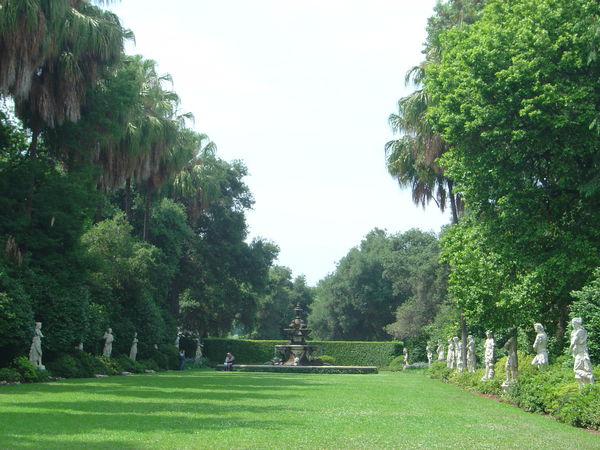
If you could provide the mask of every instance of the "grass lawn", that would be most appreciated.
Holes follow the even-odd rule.
[[[416,373],[381,373],[377,375],[330,375],[187,371],[149,375],[73,380],[51,383],[0,387],[0,448],[104,448],[127,449],[150,448],[423,448],[512,448],[569,449],[600,448],[600,436],[556,422],[550,418],[526,413],[512,406],[483,398]]]

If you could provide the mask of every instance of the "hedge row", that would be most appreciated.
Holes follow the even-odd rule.
[[[234,366],[234,371],[251,372],[264,372],[287,373],[302,373],[335,374],[377,374],[378,372],[377,367],[361,367],[349,366],[344,368],[336,366],[323,366],[319,367],[309,366],[294,366],[272,365],[268,365],[264,366]]]
[[[332,357],[334,365],[345,365],[385,367],[396,357],[402,354],[403,343],[399,342],[362,342],[340,341],[309,341],[310,345],[317,345],[321,347],[316,355],[326,355]],[[263,364],[268,362],[276,356],[275,345],[287,345],[290,341],[278,340],[253,340],[212,338],[204,340],[204,354],[213,363],[222,363],[227,352],[231,352],[235,356],[237,364]]]
[[[505,367],[506,357],[500,359],[495,366],[496,375],[494,379],[484,382],[480,381],[485,371],[480,369],[473,373],[464,372],[460,374],[446,367],[444,363],[435,362],[429,370],[429,376],[478,392],[500,396],[507,401],[528,411],[552,415],[560,421],[575,426],[600,430],[600,385],[587,386],[580,390],[573,374],[572,363],[569,358],[562,358],[542,371],[531,365],[532,356],[519,354],[519,372],[518,381],[509,387],[505,394],[502,390],[501,385],[505,378]],[[600,368],[593,371],[596,378],[600,377]]]

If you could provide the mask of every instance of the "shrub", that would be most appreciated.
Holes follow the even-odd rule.
[[[27,357],[23,356],[19,356],[14,359],[11,365],[20,375],[21,381],[30,382],[37,381],[37,375],[35,366]]]
[[[393,371],[401,371],[403,370],[404,362],[404,356],[398,356],[391,360],[387,368],[388,370]]]
[[[12,368],[4,368],[0,369],[0,381],[5,381],[11,383],[15,382],[19,382],[21,381],[21,377],[19,373],[16,369]]]
[[[67,354],[63,354],[56,359],[46,364],[51,372],[56,376],[67,378],[72,378],[83,377],[86,375],[85,370],[81,363],[77,359],[72,356]]]
[[[319,359],[322,365],[336,365],[336,361],[334,357],[329,355],[321,355],[320,354]]]
[[[91,377],[97,374],[108,374],[106,367],[99,357],[86,352],[79,352],[74,356],[79,360],[82,370],[81,377]]]
[[[157,363],[152,359],[144,359],[139,361],[140,366],[141,366],[143,371],[146,370],[150,370],[159,371],[160,369]]]
[[[42,369],[37,369],[36,367],[36,381],[41,382],[46,382],[50,380],[51,374],[48,370]]]
[[[118,374],[124,370],[122,368],[115,359],[108,358],[103,356],[99,356],[98,359],[103,365],[105,370],[101,373],[109,375],[114,375]]]
[[[444,381],[448,381],[448,380],[452,373],[452,369],[448,368],[445,362],[437,361],[432,363],[431,367],[428,369],[427,373],[431,378],[438,379]]]
[[[582,389],[576,391],[564,398],[563,403],[559,406],[555,412],[556,417],[561,421],[570,424],[574,426],[595,429],[600,429],[600,386],[596,385],[590,385]]]
[[[135,373],[143,373],[145,369],[143,365],[138,362],[131,359],[126,355],[120,355],[114,358],[119,367],[124,371]]]

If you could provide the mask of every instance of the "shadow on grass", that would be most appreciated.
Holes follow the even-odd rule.
[[[302,395],[302,391],[321,383],[304,379],[289,380],[278,377],[258,377],[243,375],[227,376],[205,373],[196,375],[187,373],[169,375],[118,377],[99,379],[71,380],[64,382],[23,386],[5,391],[0,397],[0,408],[9,408],[0,425],[0,447],[7,445],[11,448],[28,447],[130,448],[143,448],[144,435],[157,434],[196,434],[205,430],[225,431],[236,428],[282,430],[294,425],[289,421],[281,420],[281,413],[291,409],[284,405]],[[111,439],[99,440],[89,436],[95,435]],[[266,406],[255,405],[254,400],[262,404],[266,401]],[[114,440],[115,435],[121,439]],[[35,436],[41,437],[37,442]]]

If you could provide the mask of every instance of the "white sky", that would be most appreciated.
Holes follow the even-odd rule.
[[[158,62],[160,73],[171,73],[175,89],[182,100],[182,109],[195,114],[197,130],[205,133],[216,143],[219,156],[226,160],[243,159],[251,174],[246,180],[256,200],[254,210],[247,214],[251,237],[260,236],[274,241],[281,249],[278,264],[289,266],[296,275],[305,274],[312,285],[335,270],[335,264],[373,228],[378,227],[394,232],[417,228],[437,231],[450,220],[447,214],[442,215],[433,204],[426,211],[412,204],[409,190],[401,191],[385,169],[384,144],[393,137],[386,120],[395,109],[397,100],[409,92],[404,86],[404,73],[420,61],[427,17],[432,14],[435,0],[224,0],[123,0],[112,8],[136,36],[136,45],[128,50]]]

